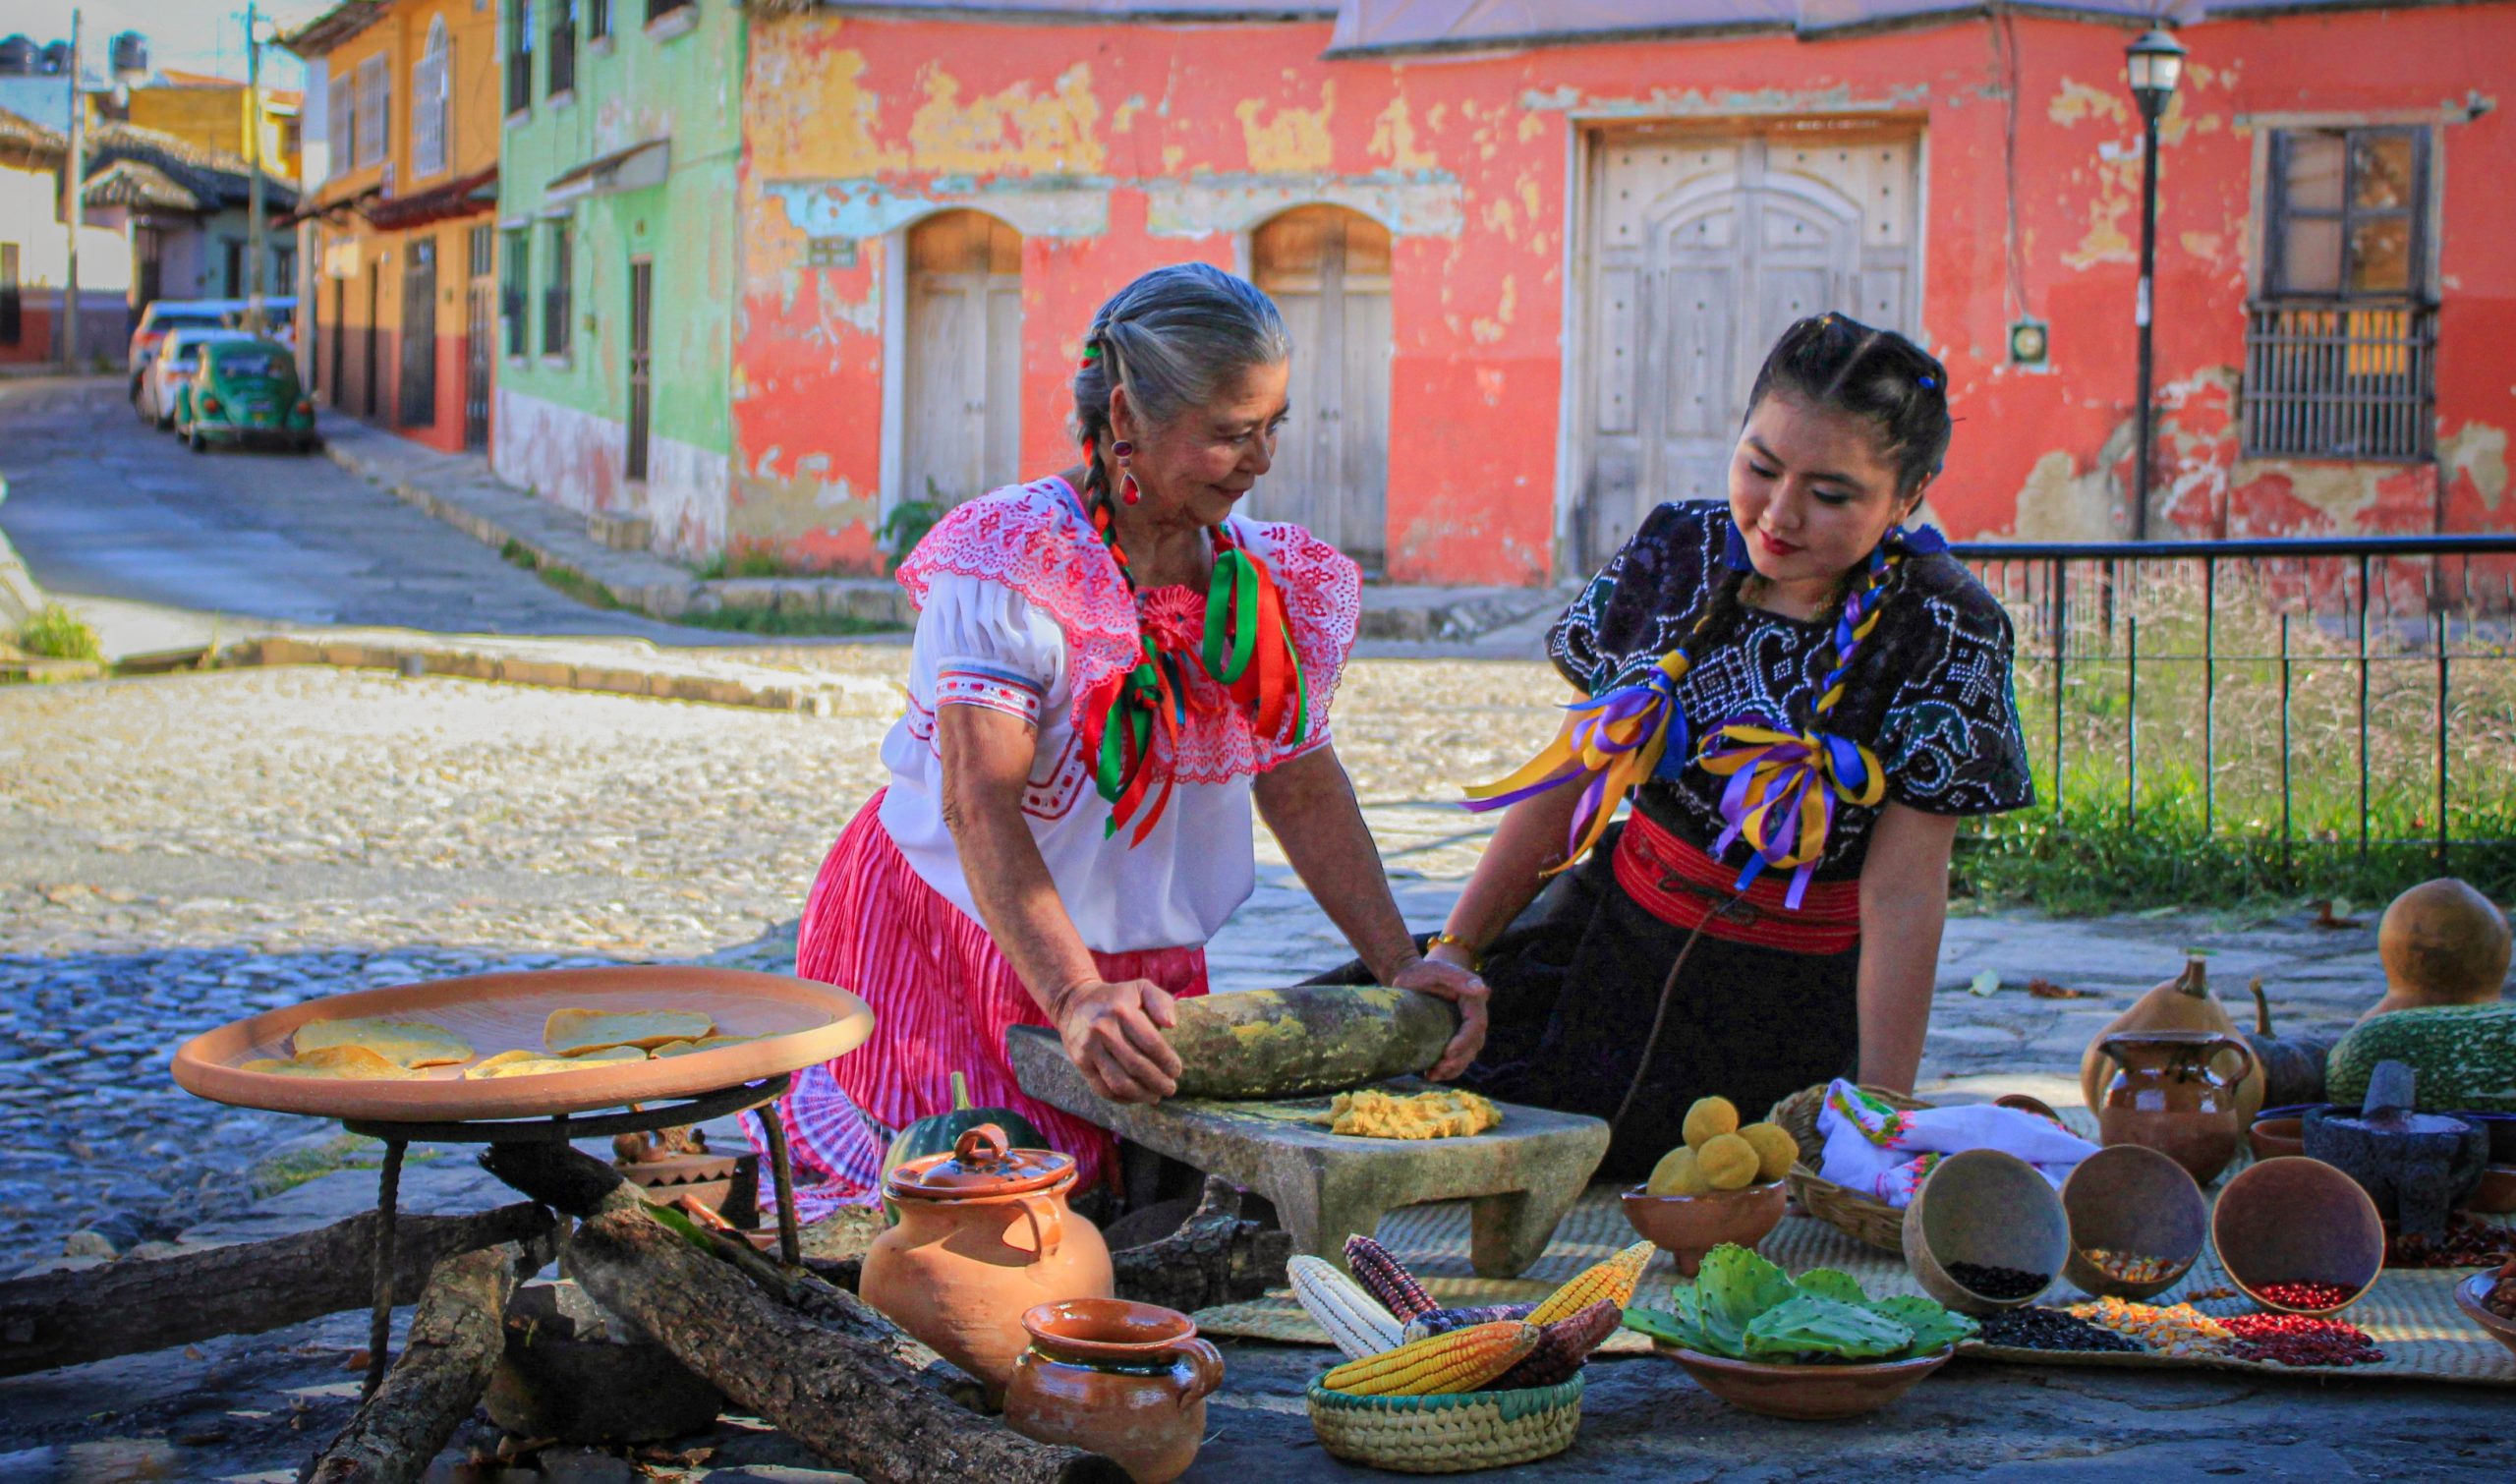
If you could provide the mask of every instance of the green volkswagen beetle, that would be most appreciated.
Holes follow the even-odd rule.
[[[314,403],[302,391],[292,354],[285,346],[268,339],[214,341],[202,345],[199,371],[177,390],[173,416],[177,432],[197,454],[215,444],[270,444],[306,453],[315,446]]]

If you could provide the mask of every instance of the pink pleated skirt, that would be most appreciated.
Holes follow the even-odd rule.
[[[879,791],[840,833],[815,880],[801,924],[796,964],[798,976],[851,990],[871,1005],[877,1024],[870,1041],[844,1056],[799,1073],[789,1094],[771,1107],[789,1143],[801,1219],[815,1220],[840,1205],[869,1205],[880,1199],[880,1166],[893,1132],[920,1118],[950,1111],[950,1073],[964,1072],[973,1106],[1006,1108],[1024,1114],[1055,1148],[1077,1157],[1084,1189],[1110,1174],[1115,1140],[1098,1127],[1022,1094],[1005,1058],[1004,1032],[1011,1025],[1046,1025],[1045,1017],[985,928],[918,878],[881,824]],[[1208,993],[1205,950],[1196,946],[1093,955],[1105,980],[1148,979],[1178,998]]]

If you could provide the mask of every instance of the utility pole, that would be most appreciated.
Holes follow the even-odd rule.
[[[74,9],[69,67],[69,151],[66,163],[67,220],[67,255],[62,322],[63,338],[61,356],[65,371],[74,369],[78,359],[80,318],[79,241],[84,219],[85,130],[84,101],[80,86],[82,72],[81,47],[82,13]]]
[[[249,280],[246,324],[256,334],[265,333],[266,228],[261,145],[263,111],[259,81],[258,8],[250,0],[245,18],[249,72],[247,132],[249,146]]]

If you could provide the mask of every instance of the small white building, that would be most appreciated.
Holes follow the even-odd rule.
[[[59,337],[70,254],[62,175],[69,143],[61,132],[0,109],[0,367],[62,361]],[[131,324],[132,254],[128,237],[117,224],[89,222],[80,230],[78,248],[80,303],[78,359],[122,368]]]

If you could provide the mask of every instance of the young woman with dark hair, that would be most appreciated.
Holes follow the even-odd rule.
[[[1581,693],[1559,739],[1512,778],[1471,790],[1472,807],[1509,810],[1430,954],[1482,975],[1491,988],[1489,1035],[1464,1082],[1500,1099],[1597,1114],[1615,1122],[1608,1171],[1636,1175],[1682,1139],[1682,1118],[1696,1097],[1721,1093],[1754,1119],[1776,1099],[1839,1075],[1909,1090],[1922,1051],[1958,819],[2023,807],[2032,794],[2012,690],[2012,634],[2004,611],[1928,530],[1907,530],[1951,441],[1945,369],[1906,338],[1831,314],[1793,324],[1760,369],[1729,473],[1729,501],[1664,505],[1655,510],[1554,627],[1548,648],[1559,669]]]

